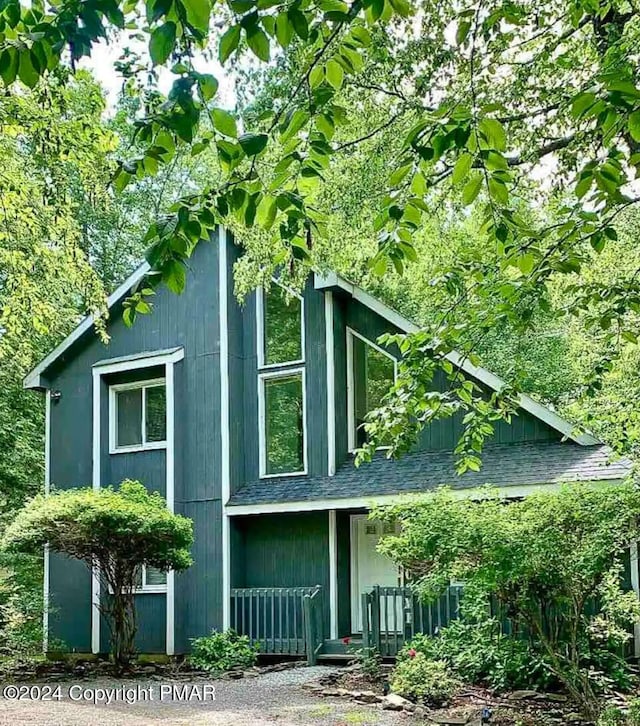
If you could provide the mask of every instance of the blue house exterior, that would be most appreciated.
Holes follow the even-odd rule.
[[[110,298],[109,345],[99,342],[89,317],[25,379],[25,386],[46,394],[46,487],[59,489],[91,485],[96,489],[132,477],[164,495],[168,507],[194,521],[193,567],[181,574],[142,571],[136,598],[139,628],[136,647],[143,652],[177,654],[188,651],[191,638],[232,626],[259,641],[264,652],[300,654],[330,650],[343,636],[382,637],[396,648],[410,630],[433,628],[454,616],[456,588],[429,610],[411,600],[401,574],[374,549],[384,527],[365,516],[373,504],[447,485],[467,497],[486,482],[502,488],[507,496],[517,497],[566,481],[616,482],[628,474],[629,461],[610,462],[608,449],[589,434],[575,435],[572,425],[525,395],[511,424],[499,422],[483,457],[483,470],[457,476],[452,453],[462,427],[458,416],[428,425],[415,450],[398,461],[387,460],[382,451],[372,463],[355,469],[351,455],[364,434],[359,422],[394,374],[397,351],[380,349],[376,342],[381,333],[416,330],[411,322],[337,275],[311,275],[301,296],[257,290],[240,306],[233,293],[233,265],[240,253],[229,234],[221,228],[211,241],[197,246],[182,296],[160,288],[151,315],[139,317],[130,329],[122,322],[122,300],[147,271],[144,265]],[[99,653],[108,650],[108,632],[98,609],[102,593],[99,577],[80,562],[46,552],[45,589],[49,601],[44,623],[49,647]],[[487,390],[501,388],[501,381],[489,372],[452,355],[452,362]]]

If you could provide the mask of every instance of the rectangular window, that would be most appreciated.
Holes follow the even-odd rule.
[[[261,476],[304,474],[306,469],[305,454],[304,391],[303,372],[299,370],[285,373],[261,377]]]
[[[144,565],[137,569],[134,582],[136,591],[164,591],[167,583],[167,573],[153,567]]]
[[[364,425],[367,414],[381,406],[383,399],[395,382],[396,372],[396,361],[391,355],[372,343],[360,337],[352,331],[348,331],[349,371],[348,370],[350,395],[349,404],[349,449],[353,450],[363,445],[368,440]]]
[[[262,319],[259,323],[262,331],[261,352],[261,366],[274,366],[302,362],[304,358],[303,309],[303,300],[297,295],[287,291],[280,286],[274,283],[269,291],[262,291]]]
[[[148,448],[163,448],[166,444],[166,387],[163,379],[110,386],[111,404],[111,435],[110,448],[111,452],[126,450],[136,450]]]

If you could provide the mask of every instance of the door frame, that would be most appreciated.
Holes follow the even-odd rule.
[[[362,514],[350,514],[350,593],[351,629],[351,633],[355,634],[363,632],[355,627],[359,620],[361,604],[361,594],[359,590],[359,569],[358,546],[358,535],[357,526],[358,520],[368,519],[369,513]],[[404,577],[402,569],[398,566],[398,575],[401,581],[404,582]]]
[[[358,549],[358,539],[357,524],[358,520],[367,518],[369,514],[350,514],[350,559],[351,601],[350,605],[351,617],[351,633],[361,633],[363,629],[357,630],[356,627],[359,618],[360,600],[361,594],[359,590],[359,572]]]

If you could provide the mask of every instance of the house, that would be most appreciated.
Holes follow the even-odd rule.
[[[455,475],[452,450],[462,428],[459,417],[435,422],[425,429],[416,450],[397,461],[375,456],[373,462],[355,469],[351,455],[364,436],[360,423],[394,379],[397,355],[375,343],[384,331],[412,331],[415,326],[375,298],[335,274],[310,276],[302,295],[288,299],[275,284],[267,296],[259,289],[240,306],[233,295],[233,265],[240,252],[223,228],[194,252],[185,292],[180,297],[160,288],[152,315],[139,317],[130,329],[121,320],[121,301],[148,269],[143,266],[110,297],[109,346],[100,343],[89,317],[27,376],[24,386],[46,393],[46,486],[64,488],[91,484],[96,488],[134,477],[165,496],[169,508],[194,520],[194,565],[183,574],[142,571],[136,596],[139,628],[136,647],[143,652],[185,653],[191,638],[232,626],[260,641],[265,652],[320,653],[339,647],[342,636],[384,637],[389,654],[412,630],[433,628],[447,620],[455,608],[456,588],[428,608],[412,601],[395,566],[375,551],[383,526],[365,517],[373,502],[391,501],[400,494],[425,491],[446,483],[467,496],[484,483],[495,484],[515,498],[567,480],[618,481],[628,473],[629,461],[610,462],[607,448],[528,396],[521,396],[519,414],[510,424],[499,422],[484,455],[482,471]],[[60,642],[77,652],[108,650],[108,632],[98,610],[101,595],[99,578],[82,563],[46,553],[45,586],[49,602],[44,624],[50,648]],[[453,355],[452,360],[486,390],[501,388],[501,381],[489,372]]]

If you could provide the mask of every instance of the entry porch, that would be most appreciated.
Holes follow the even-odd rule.
[[[451,586],[436,603],[422,604],[404,581],[402,572],[376,549],[381,537],[392,532],[388,525],[370,520],[364,510],[326,511],[254,515],[232,518],[232,581],[230,608],[230,626],[260,644],[260,653],[300,656],[312,663],[319,659],[346,655],[359,647],[375,646],[383,657],[394,657],[406,641],[419,632],[432,634],[458,616],[461,588]]]

